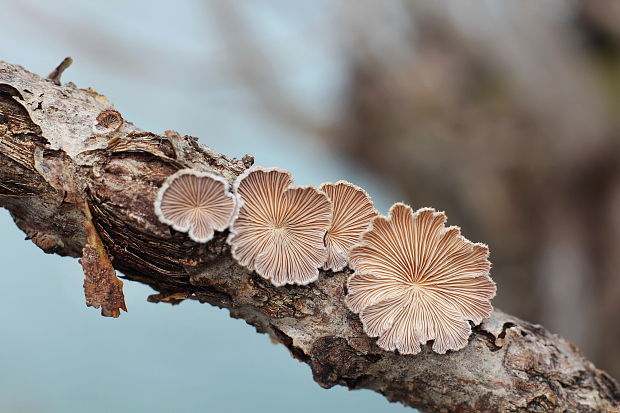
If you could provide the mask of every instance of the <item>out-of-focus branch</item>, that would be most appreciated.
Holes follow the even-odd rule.
[[[70,85],[58,86],[17,66],[0,62],[0,205],[10,211],[16,223],[43,251],[79,257],[95,237],[87,233],[84,201],[88,204],[94,226],[113,264],[128,279],[148,284],[159,292],[149,301],[176,303],[187,298],[229,309],[232,317],[240,318],[285,345],[296,359],[310,365],[315,381],[325,388],[340,384],[352,389],[367,388],[383,394],[387,399],[429,411],[461,412],[546,411],[603,412],[620,408],[620,389],[614,380],[591,364],[573,344],[538,327],[496,310],[480,327],[475,327],[467,348],[441,356],[427,350],[416,356],[405,356],[380,350],[364,333],[356,315],[349,312],[343,302],[347,272],[325,273],[312,285],[277,288],[235,263],[221,234],[208,244],[197,244],[157,221],[152,205],[157,190],[165,178],[179,168],[190,167],[218,173],[231,181],[247,167],[243,161],[228,158],[198,145],[195,139],[169,132],[163,136],[143,132],[126,122],[114,137],[115,145],[109,145],[110,136],[92,133],[98,114],[112,107],[102,95]],[[98,264],[94,259],[84,271]]]
[[[268,49],[262,47],[256,39],[256,34],[244,15],[243,10],[232,3],[218,0],[209,3],[219,30],[222,35],[221,39],[230,49],[231,66],[240,84],[247,84],[253,94],[260,102],[260,106],[266,114],[275,118],[278,122],[310,134],[322,134],[323,125],[319,122],[315,121],[300,108],[296,100],[291,98],[282,86],[274,79],[275,73],[270,68],[273,63],[273,57],[269,56]]]

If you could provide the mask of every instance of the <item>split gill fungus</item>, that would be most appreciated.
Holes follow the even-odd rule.
[[[325,243],[327,250],[327,259],[322,269],[337,271],[344,269],[348,263],[349,251],[360,239],[363,232],[367,230],[371,222],[378,214],[370,197],[366,191],[357,186],[345,181],[339,181],[335,183],[324,183],[320,187],[332,203],[332,220],[329,228],[325,236]]]
[[[474,244],[462,236],[458,227],[445,227],[446,215],[431,208],[424,208],[414,212],[410,206],[398,202],[391,209],[388,217],[376,217],[370,229],[363,235],[361,243],[352,249],[349,259],[355,273],[348,279],[348,294],[345,301],[349,308],[359,315],[366,333],[372,337],[379,337],[377,343],[381,348],[391,351],[397,350],[403,354],[416,354],[421,351],[421,344],[434,339],[432,349],[438,353],[444,353],[449,350],[458,350],[466,346],[471,330],[468,319],[477,325],[493,311],[489,300],[496,294],[496,286],[489,276],[490,267],[488,247],[482,244]]]
[[[466,240],[456,226],[446,227],[446,215],[429,207],[415,211],[407,204],[397,203],[392,206],[387,217],[379,216],[369,195],[362,189],[345,181],[321,184],[320,189],[310,186],[292,187],[293,180],[289,172],[276,168],[250,167],[235,180],[232,195],[228,190],[228,183],[221,177],[191,170],[182,170],[169,177],[160,190],[154,207],[161,221],[180,231],[186,231],[195,242],[208,242],[213,236],[214,230],[222,231],[230,226],[229,242],[233,258],[239,263],[277,286],[288,284],[304,285],[318,280],[320,268],[340,271],[348,265],[354,272],[347,281],[348,288],[345,303],[351,311],[358,314],[365,332],[372,337],[378,337],[377,344],[386,351],[397,351],[403,354],[417,354],[429,340],[433,340],[432,349],[438,353],[458,350],[466,346],[471,332],[470,321],[477,325],[493,311],[490,301],[496,293],[496,286],[489,274],[490,267],[488,246]]]
[[[311,186],[291,187],[292,179],[289,172],[275,168],[253,167],[238,177],[234,187],[239,206],[238,211],[230,230],[229,242],[233,258],[240,264],[269,280],[276,286],[288,284],[297,284],[304,285],[317,280],[319,273],[318,268],[324,264],[327,257],[327,251],[323,240],[331,219],[331,206],[326,194]]]
[[[178,231],[187,232],[191,239],[200,243],[205,243],[212,239],[215,231],[223,231],[229,227],[235,208],[235,196],[229,192],[228,182],[221,177],[205,172],[200,172],[190,169],[183,169],[168,177],[160,189],[154,205],[155,211],[161,222],[168,224]]]

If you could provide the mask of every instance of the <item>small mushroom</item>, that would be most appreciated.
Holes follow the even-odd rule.
[[[335,183],[323,183],[320,188],[328,197],[332,205],[332,221],[325,237],[325,243],[327,248],[328,256],[323,268],[338,271],[342,270],[347,264],[349,251],[360,239],[363,232],[367,230],[371,222],[378,214],[369,195],[362,188],[345,181],[339,181]]]
[[[377,344],[382,348],[389,351],[397,350],[403,354],[415,354],[421,351],[420,345],[434,339],[432,349],[438,353],[461,349],[467,344],[471,329],[467,319],[477,325],[493,311],[489,300],[496,294],[496,286],[489,276],[488,246],[481,244],[475,244],[461,236],[459,227],[445,227],[446,215],[429,208],[423,208],[415,212],[407,205],[398,202],[390,210],[389,218],[375,217],[371,228],[362,237],[362,242],[351,250],[349,260],[356,273],[349,278],[346,302],[349,308],[360,316],[365,332],[372,337],[379,337]]]
[[[296,284],[304,285],[317,280],[319,273],[318,269],[325,261],[327,254],[323,239],[330,223],[331,211],[330,203],[325,194],[312,186],[298,187],[290,187],[292,180],[290,173],[281,169],[253,167],[238,177],[234,187],[239,207],[238,213],[231,226],[229,240],[233,257],[242,265],[271,281],[273,285]]]
[[[124,123],[124,120],[122,116],[118,111],[112,110],[105,110],[98,115],[96,119],[97,123],[94,125],[94,131],[97,133],[106,133],[118,131]]]
[[[160,221],[171,226],[177,231],[188,232],[189,237],[196,242],[204,243],[212,239],[214,235],[214,230],[221,231],[225,230],[229,225],[235,209],[235,196],[229,192],[228,182],[221,177],[205,172],[200,172],[190,169],[183,169],[168,177],[160,189],[154,205],[156,213]]]

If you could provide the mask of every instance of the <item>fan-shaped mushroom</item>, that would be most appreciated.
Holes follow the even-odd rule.
[[[192,240],[203,243],[213,239],[214,230],[221,231],[225,230],[229,225],[235,209],[235,196],[229,192],[229,186],[227,181],[220,177],[209,173],[186,169],[177,172],[169,177],[164,183],[160,189],[154,205],[155,211],[161,222],[168,224],[178,231],[187,232]]]
[[[229,239],[232,255],[238,262],[279,286],[286,284],[307,284],[316,280],[319,274],[318,269],[325,261],[327,255],[323,240],[329,225],[331,212],[329,201],[325,194],[313,187],[290,187],[292,180],[289,172],[280,169],[253,167],[240,176],[235,183],[235,192],[238,198],[239,208],[237,216],[233,222]]]
[[[481,244],[475,244],[462,237],[458,227],[445,227],[446,215],[429,208],[424,208],[415,212],[405,204],[397,203],[390,210],[389,218],[376,217],[371,228],[362,237],[361,243],[352,249],[349,260],[356,273],[348,279],[348,293],[346,300],[348,307],[359,315],[366,333],[372,337],[379,337],[377,344],[383,349],[392,351],[397,349],[404,354],[417,354],[421,349],[420,345],[434,339],[432,349],[438,353],[460,349],[466,346],[471,330],[468,320],[478,324],[491,313],[492,307],[489,300],[495,295],[496,286],[489,276],[488,246]]]
[[[347,265],[349,251],[360,239],[363,232],[367,230],[371,222],[378,214],[369,195],[362,188],[345,181],[339,181],[335,183],[323,183],[320,188],[328,197],[332,206],[332,218],[330,226],[325,237],[328,256],[323,268],[335,271],[340,271]]]

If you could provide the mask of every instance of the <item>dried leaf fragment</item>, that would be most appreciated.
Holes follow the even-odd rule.
[[[87,307],[101,308],[101,314],[106,317],[112,317],[116,318],[120,316],[120,309],[127,311],[124,298],[122,281],[117,278],[116,273],[109,256],[92,222],[88,205],[84,205],[87,216],[85,223],[88,244],[83,248],[83,256],[79,261],[82,266],[85,275],[84,284],[84,289]]]

